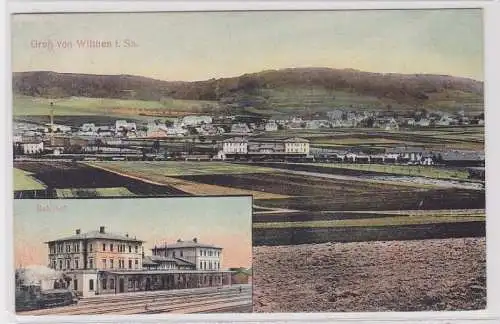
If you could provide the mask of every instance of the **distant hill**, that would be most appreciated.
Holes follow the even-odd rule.
[[[43,71],[13,73],[13,90],[15,94],[47,98],[82,97],[127,99],[161,101],[167,99],[218,101],[230,108],[265,114],[280,113],[295,109],[318,109],[322,110],[353,105],[359,107],[407,109],[417,106],[434,107],[442,109],[467,109],[478,110],[483,109],[483,82],[470,79],[443,75],[406,74],[385,74],[365,72],[349,69],[311,68],[293,68],[280,70],[272,70],[235,77],[192,82],[163,81],[144,77],[127,75],[98,75],[63,73]]]

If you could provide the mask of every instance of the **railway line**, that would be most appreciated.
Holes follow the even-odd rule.
[[[143,314],[176,313],[232,312],[251,309],[252,301],[252,291],[250,286],[244,284],[240,293],[239,287],[232,287],[228,288],[203,290],[204,291],[190,290],[189,292],[175,291],[157,292],[121,295],[105,296],[81,300],[77,305],[39,310],[17,313],[21,315],[94,315],[107,314],[120,315]]]

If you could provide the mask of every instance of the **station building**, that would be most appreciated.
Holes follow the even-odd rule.
[[[176,243],[153,247],[151,256],[145,256],[143,241],[131,236],[112,233],[107,232],[103,225],[99,230],[83,233],[78,228],[74,235],[47,242],[49,250],[49,268],[65,273],[66,277],[72,280],[67,284],[82,296],[87,297],[99,294],[112,294],[143,291],[211,287],[231,285],[231,271],[221,270],[222,248],[215,246],[198,242],[197,237],[190,241],[183,241],[179,239]]]
[[[309,156],[310,150],[309,140],[297,137],[277,139],[251,138],[239,137],[225,139],[222,144],[222,150],[219,155],[229,158],[234,157],[245,157],[247,158],[259,156],[272,157],[305,157]]]

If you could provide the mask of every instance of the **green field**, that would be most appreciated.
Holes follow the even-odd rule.
[[[476,213],[478,214],[462,215],[455,216],[451,214],[447,214],[408,216],[401,216],[377,218],[357,219],[332,220],[316,221],[281,222],[274,222],[254,223],[252,228],[320,228],[343,227],[353,227],[362,226],[379,227],[397,225],[409,225],[424,224],[445,223],[458,222],[481,221],[485,221],[485,213]]]
[[[119,170],[124,173],[131,172],[143,174],[150,176],[154,175],[171,177],[177,176],[198,175],[211,174],[209,175],[226,174],[234,174],[257,173],[276,172],[276,170],[269,168],[235,164],[220,162],[207,162],[171,161],[135,161],[131,162],[123,161],[107,161],[105,162],[94,161],[85,163],[91,166],[103,167],[115,170]]]
[[[102,188],[90,189],[86,188],[82,189],[77,188],[67,189],[56,189],[58,199],[59,198],[67,198],[90,197],[126,197],[137,196],[125,188],[117,187],[119,188]]]
[[[382,129],[364,128],[357,128],[309,129],[298,129],[282,130],[275,132],[267,132],[257,137],[262,138],[268,138],[299,137],[305,138],[309,140],[312,147],[322,148],[341,149],[355,146],[382,149],[401,146],[411,146],[424,147],[431,150],[449,149],[466,150],[484,150],[484,126],[468,126],[466,127],[451,127],[420,129],[401,129],[396,132],[386,131]]]
[[[155,111],[190,112],[199,112],[212,106],[217,107],[216,103],[204,101],[181,100],[171,99],[164,101],[126,100],[120,99],[78,97],[55,99],[28,97],[30,96],[15,96],[13,99],[13,115],[18,116],[41,115],[48,115],[51,107],[49,102],[54,102],[54,115],[59,116],[84,115],[135,116]]]
[[[376,97],[366,96],[362,96],[355,93],[340,91],[331,91],[320,87],[302,88],[297,88],[289,87],[278,89],[262,89],[261,94],[267,98],[266,103],[267,107],[264,111],[272,110],[287,114],[312,109],[316,112],[323,112],[338,108],[344,108],[353,105],[359,105],[368,107],[372,106],[383,106],[386,104]]]
[[[338,108],[355,107],[368,110],[372,109],[379,110],[386,107],[390,104],[394,109],[414,109],[414,106],[407,104],[402,104],[390,99],[367,95],[362,95],[354,91],[340,90],[331,90],[316,86],[306,87],[294,87],[290,86],[270,89],[259,89],[254,95],[254,97],[263,100],[262,106],[256,109],[253,107],[246,108],[247,111],[263,115],[267,115],[275,113],[280,114],[291,114],[303,112],[324,112]],[[483,96],[475,94],[458,91],[444,91],[440,93],[431,94],[429,100],[423,103],[423,107],[434,110],[455,111],[459,110],[459,107],[466,107],[470,111],[484,111]]]
[[[13,181],[14,183],[14,191],[27,190],[44,190],[46,187],[41,183],[35,180],[31,175],[31,173],[15,168],[14,169]]]
[[[394,174],[398,175],[419,176],[437,179],[462,180],[468,179],[469,174],[466,170],[448,169],[429,166],[411,165],[391,165],[369,164],[358,164],[336,163],[318,163],[309,165],[311,165],[335,168],[359,170]]]

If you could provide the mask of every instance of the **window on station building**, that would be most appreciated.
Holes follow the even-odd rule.
[[[139,261],[137,258],[135,261],[135,268],[138,269],[139,267]]]
[[[128,260],[128,265],[129,269],[132,269],[132,260]]]
[[[71,252],[71,245],[70,244],[66,244],[66,252],[69,253]]]
[[[55,269],[56,269],[56,260],[53,260],[52,263],[52,268]]]
[[[88,264],[89,262],[89,269],[93,269],[94,267],[93,263],[93,259],[91,258],[90,257]]]
[[[112,244],[110,244],[110,250],[112,253],[114,249],[114,245]]]
[[[89,244],[89,252],[92,252],[93,250],[93,245],[91,244]]]
[[[114,260],[112,259],[110,259],[110,268],[113,269],[114,265]]]
[[[175,258],[176,257],[176,253],[174,250],[172,253],[172,257]]]
[[[183,250],[181,250],[180,253],[180,257],[183,257]]]
[[[129,289],[133,289],[134,287],[134,281],[131,279],[129,279],[128,282],[128,287]]]
[[[110,279],[110,289],[115,289],[115,284],[114,279]]]
[[[135,249],[135,253],[138,253],[138,247],[136,244]]]
[[[104,242],[102,245],[102,251],[106,251],[106,245]]]
[[[106,290],[107,288],[107,280],[106,279],[102,279],[101,283],[102,281],[102,289]]]
[[[61,260],[59,260],[59,269],[63,269],[63,261]]]
[[[79,269],[79,259],[75,259],[74,261],[75,267],[75,269]]]
[[[129,247],[129,253],[132,253],[132,248],[129,244],[128,249]]]
[[[94,281],[95,280],[91,279],[89,281],[89,290],[92,291],[94,290]]]
[[[107,263],[106,259],[102,259],[102,266],[103,268],[107,268]]]
[[[203,264],[200,260],[199,268],[202,269],[203,268]]]

